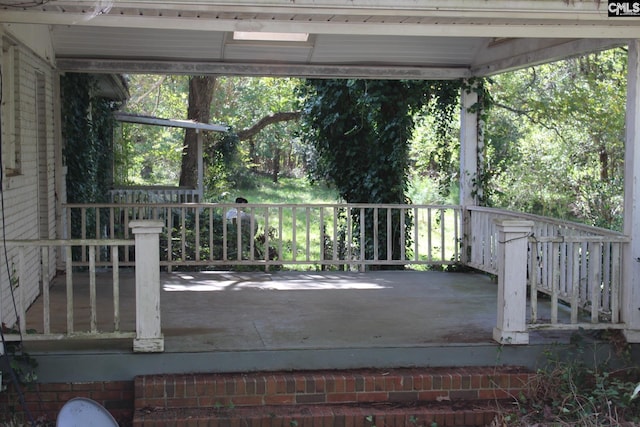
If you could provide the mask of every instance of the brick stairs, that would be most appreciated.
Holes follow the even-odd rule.
[[[229,427],[380,427],[484,426],[490,424],[501,404],[509,407],[514,398],[526,389],[532,373],[526,369],[515,367],[472,367],[468,368],[409,368],[405,369],[290,372],[152,375],[135,378],[135,402],[134,427],[166,426]]]

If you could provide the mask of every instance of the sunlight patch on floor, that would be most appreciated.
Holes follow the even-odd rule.
[[[372,281],[356,280],[351,275],[350,280],[343,280],[337,276],[314,275],[310,274],[293,278],[281,278],[274,280],[271,275],[264,273],[221,273],[207,274],[204,279],[200,272],[197,279],[192,274],[176,272],[169,278],[163,281],[162,290],[169,292],[183,291],[206,292],[216,291],[261,290],[375,290],[384,289],[389,287]]]

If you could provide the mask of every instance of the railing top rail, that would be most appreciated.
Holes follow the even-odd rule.
[[[119,246],[134,245],[134,239],[56,239],[44,239],[30,240],[24,239],[22,240],[6,240],[5,242],[9,247],[26,246],[37,246],[41,247],[52,246]]]
[[[147,190],[165,190],[188,191],[193,191],[198,190],[194,187],[182,186],[160,185],[132,185],[130,186],[118,186],[114,187],[109,191],[127,191],[132,190],[130,191]]]
[[[341,208],[381,208],[412,209],[416,208],[445,209],[460,209],[460,205],[432,205],[410,204],[343,203],[244,203],[242,207],[253,208],[306,207],[327,208],[337,207]],[[124,207],[130,207],[134,208],[141,207],[156,207],[161,206],[174,208],[187,207],[217,207],[221,208],[238,206],[238,203],[198,203],[188,202],[184,203],[174,202],[150,202],[146,203],[89,203],[83,204],[79,203],[65,204],[63,206],[69,208],[84,208],[91,207],[95,208]]]
[[[539,222],[543,222],[559,226],[596,234],[610,236],[618,238],[624,238],[628,237],[622,233],[599,227],[591,226],[575,222],[547,217],[528,213],[518,212],[495,208],[475,206],[466,206],[465,209],[472,211],[491,213],[498,214],[504,216],[512,217],[520,219],[527,219]]]
[[[587,236],[582,235],[578,236],[557,236],[539,237],[533,236],[529,238],[530,241],[536,243],[564,243],[601,242],[616,242],[627,243],[632,240],[628,237],[620,235],[592,236]]]

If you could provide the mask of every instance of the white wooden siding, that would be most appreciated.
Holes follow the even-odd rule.
[[[16,135],[20,144],[19,157],[20,173],[13,176],[4,176],[4,222],[3,227],[6,239],[38,239],[39,222],[38,207],[38,178],[37,174],[38,156],[37,138],[43,138],[42,145],[45,150],[46,193],[43,197],[47,197],[49,213],[44,214],[49,224],[49,237],[55,236],[54,142],[53,91],[53,79],[58,76],[45,61],[35,55],[33,51],[20,44],[16,44],[16,71],[20,78],[16,80],[15,95],[15,117]],[[4,262],[4,248],[0,265],[0,318],[6,325],[13,325],[16,321],[13,298],[22,298],[25,304],[30,304],[40,293],[41,276],[39,251],[27,250],[21,256],[16,248],[9,248],[7,252],[8,266]],[[42,73],[41,86],[45,104],[43,121],[45,127],[39,136],[36,110],[36,90],[38,83],[36,72]],[[16,277],[20,264],[24,275],[12,297],[9,285],[10,277]],[[53,264],[48,271],[49,278],[56,272]]]

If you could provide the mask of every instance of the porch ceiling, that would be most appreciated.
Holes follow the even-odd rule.
[[[47,26],[52,36],[56,62],[60,70],[75,71],[297,76],[314,77],[422,78],[455,78],[489,74],[622,44],[629,38],[640,38],[640,20],[636,18],[608,18],[606,1],[518,0],[348,0],[178,1],[39,1],[37,6],[25,8],[25,0],[1,0],[0,5],[0,21],[10,30],[23,24]],[[233,40],[233,31],[286,32],[310,33],[307,42],[254,42]]]

